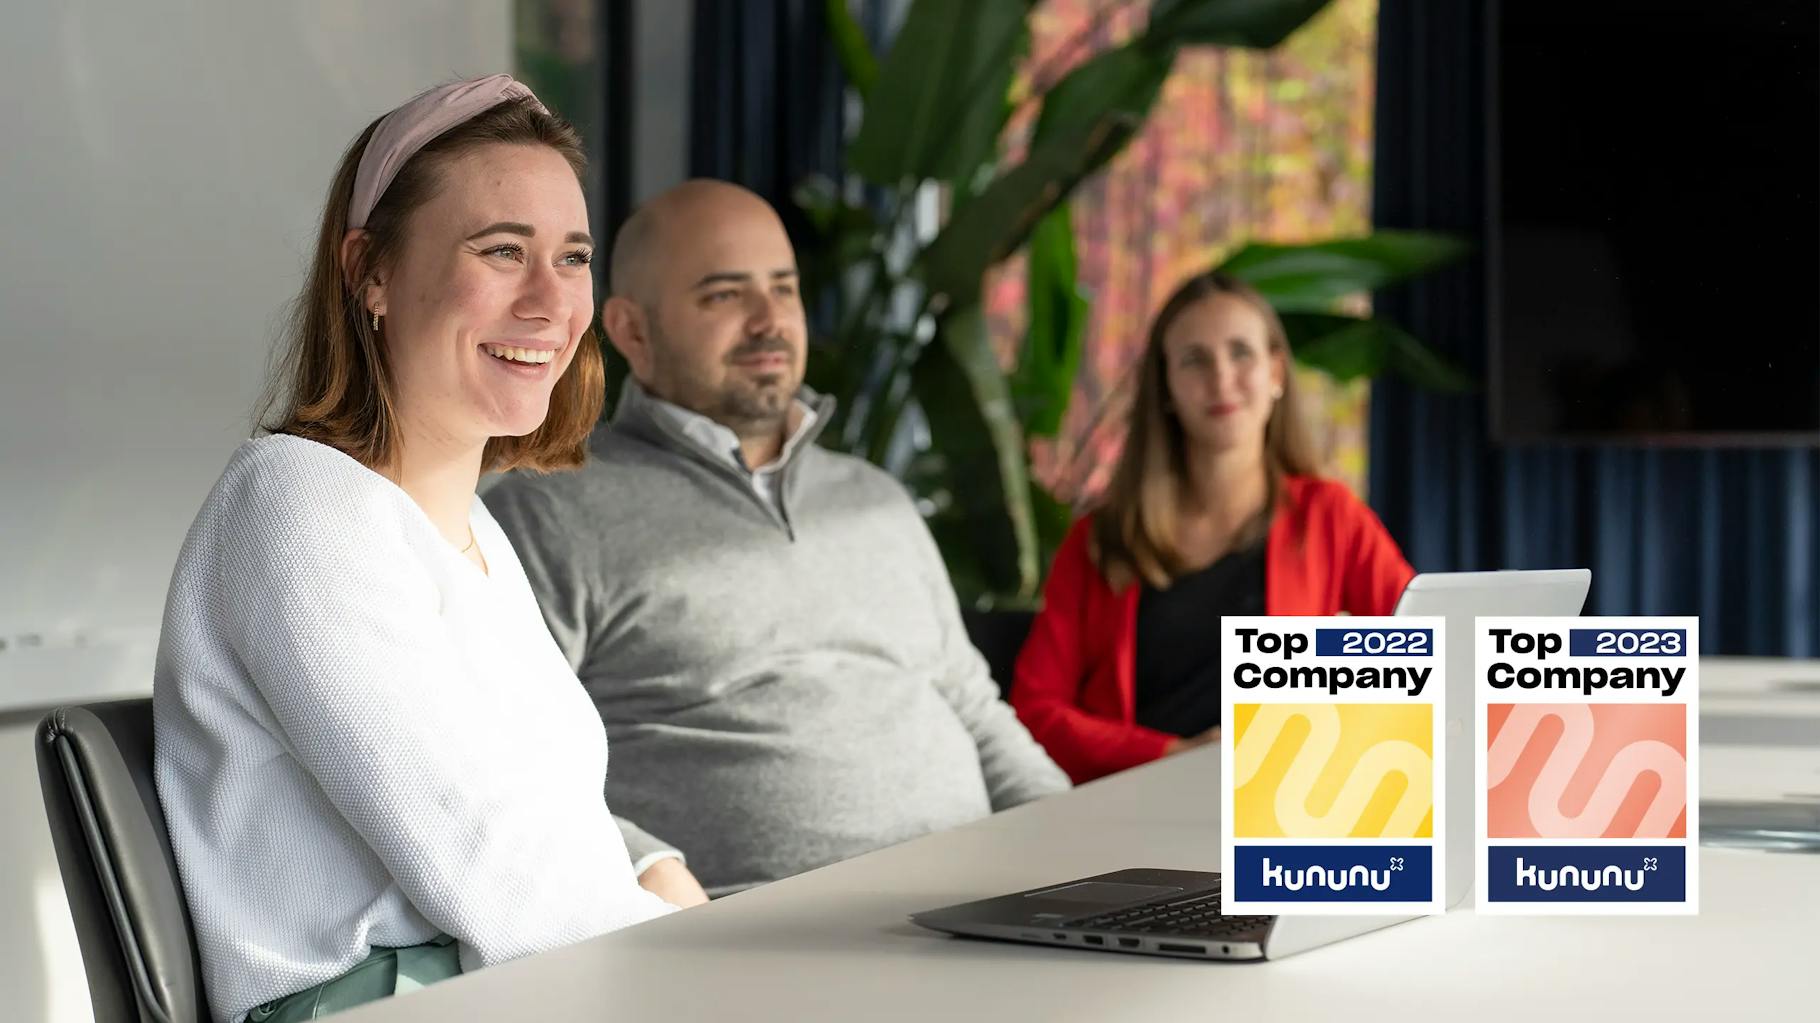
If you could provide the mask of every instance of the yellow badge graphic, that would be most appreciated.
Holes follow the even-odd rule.
[[[1280,703],[1233,705],[1234,835],[1240,838],[1431,838],[1433,834],[1433,782],[1432,709],[1429,705]]]

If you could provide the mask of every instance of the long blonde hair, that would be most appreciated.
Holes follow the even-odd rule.
[[[1171,326],[1190,306],[1223,294],[1244,301],[1266,322],[1269,351],[1286,361],[1282,396],[1276,401],[1266,425],[1263,454],[1268,478],[1267,512],[1236,540],[1241,547],[1261,539],[1281,498],[1284,476],[1313,474],[1318,469],[1299,405],[1286,331],[1275,311],[1255,289],[1240,280],[1215,272],[1206,272],[1188,279],[1171,294],[1154,319],[1138,369],[1137,391],[1130,413],[1127,437],[1107,491],[1092,514],[1091,549],[1096,565],[1116,590],[1140,579],[1161,589],[1189,569],[1178,546],[1184,493],[1188,484],[1187,443],[1181,424],[1165,407],[1168,392],[1164,340]]]

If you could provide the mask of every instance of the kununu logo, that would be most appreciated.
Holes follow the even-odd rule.
[[[1685,899],[1688,884],[1687,849],[1677,845],[1519,845],[1491,844],[1487,849],[1488,904],[1572,904],[1582,907],[1642,903],[1679,903]]]
[[[1698,913],[1699,759],[1699,621],[1689,617],[1485,617],[1475,623],[1477,719],[1475,817],[1476,908],[1480,913],[1554,915],[1673,915]]]
[[[1573,864],[1551,868],[1543,868],[1518,856],[1515,863],[1516,878],[1515,883],[1518,888],[1529,887],[1548,892],[1561,888],[1578,888],[1589,893],[1620,886],[1630,891],[1640,891],[1645,885],[1647,876],[1659,868],[1659,857],[1644,857],[1637,869],[1625,869],[1617,865],[1586,868]]]
[[[1225,617],[1221,618],[1221,845],[1225,882],[1220,898],[1223,912],[1357,915],[1445,912],[1444,885],[1435,843],[1449,819],[1444,795],[1445,619],[1434,617]]]
[[[1248,844],[1236,845],[1227,875],[1233,892],[1242,900],[1270,903],[1357,904],[1408,904],[1425,902],[1432,898],[1433,849],[1427,844],[1361,845]]]
[[[1281,888],[1293,892],[1309,888],[1325,888],[1334,892],[1344,892],[1352,888],[1367,887],[1379,892],[1388,890],[1392,882],[1392,875],[1404,869],[1405,857],[1389,857],[1383,869],[1374,870],[1362,864],[1331,869],[1320,864],[1298,868],[1288,868],[1266,856],[1262,861],[1262,883],[1267,888]]]

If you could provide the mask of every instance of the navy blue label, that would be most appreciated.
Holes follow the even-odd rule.
[[[1570,629],[1569,653],[1576,657],[1620,656],[1625,657],[1681,657],[1689,654],[1685,630],[1678,629]]]
[[[1432,898],[1432,849],[1424,845],[1372,846],[1323,846],[1237,844],[1234,849],[1234,863],[1227,868],[1225,883],[1232,886],[1236,899],[1271,902],[1349,902],[1426,903]]]
[[[1345,629],[1322,628],[1316,630],[1316,656],[1381,656],[1426,657],[1434,654],[1431,629],[1371,629],[1367,628]]]
[[[1682,902],[1686,892],[1686,852],[1683,846],[1598,845],[1590,846],[1491,845],[1487,847],[1488,899],[1494,902],[1617,903],[1628,902]]]

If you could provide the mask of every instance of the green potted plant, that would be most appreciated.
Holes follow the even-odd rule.
[[[1132,40],[1093,56],[1030,101],[1041,103],[1028,148],[1015,162],[1002,151],[1014,75],[1029,46],[1028,3],[1008,0],[915,0],[883,62],[872,53],[843,0],[826,0],[828,18],[849,83],[864,103],[862,122],[847,151],[847,170],[866,184],[858,196],[823,178],[803,182],[794,196],[814,234],[800,249],[808,301],[831,328],[818,334],[809,382],[841,405],[824,441],[888,467],[902,477],[923,506],[962,597],[1030,598],[1070,512],[1030,480],[1026,439],[1059,431],[1078,369],[1088,304],[1078,288],[1067,196],[1122,149],[1142,126],[1182,47],[1200,45],[1271,48],[1323,8],[1328,0],[1155,0],[1147,27]],[[1462,388],[1466,380],[1404,331],[1380,319],[1346,315],[1341,299],[1413,276],[1458,257],[1462,243],[1436,235],[1385,232],[1306,245],[1247,244],[1221,266],[1255,285],[1282,313],[1298,360],[1343,380],[1391,371],[1433,387]],[[1022,248],[1028,252],[1028,326],[1011,373],[1003,369],[988,336],[982,293],[986,270]],[[931,234],[925,215],[932,198],[946,203],[947,215]]]

